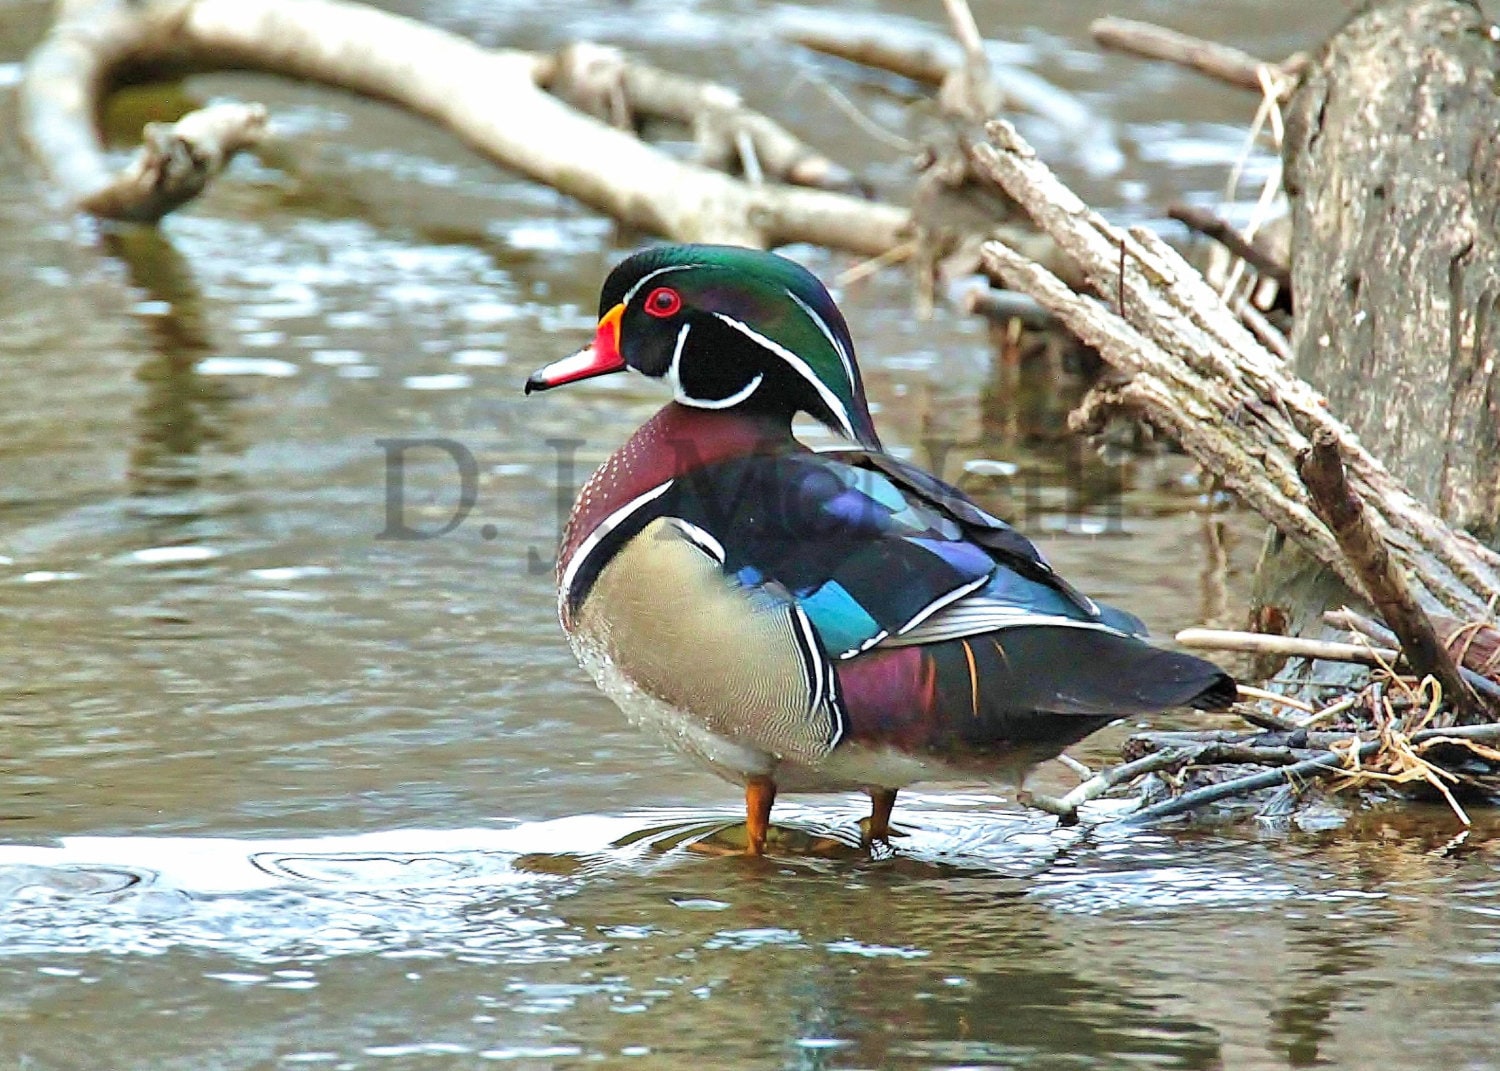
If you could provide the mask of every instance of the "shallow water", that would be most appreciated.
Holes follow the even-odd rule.
[[[1071,834],[982,785],[902,794],[894,855],[872,860],[851,846],[862,799],[796,796],[777,808],[784,840],[769,862],[704,855],[689,845],[735,818],[735,791],[630,730],[576,669],[556,626],[549,568],[560,497],[662,400],[648,385],[622,379],[524,401],[525,373],[587,338],[600,277],[634,240],[568,200],[500,173],[414,120],[348,97],[250,75],[194,78],[192,93],[265,100],[285,136],[156,233],[102,234],[43,210],[13,143],[0,152],[0,1065],[31,1068],[615,1066],[680,1067],[1489,1067],[1500,981],[1492,826],[1445,854],[1453,823],[1440,811],[1365,815],[1341,831],[1237,827]],[[1025,524],[1080,587],[1138,611],[1158,633],[1235,615],[1260,531],[1250,517],[1206,510],[1180,460],[1151,454],[1113,471],[1036,432],[1038,402],[1008,409],[984,326],[949,316],[915,322],[905,279],[894,272],[841,291],[887,440],[922,457],[951,442],[944,472]],[[1252,102],[1174,72],[1093,53],[1083,33],[1096,5],[975,4],[982,26],[1012,40],[1000,57],[1067,90],[1052,118],[1023,122],[1068,178],[1115,215],[1149,220],[1170,199],[1212,196],[1237,154]],[[830,117],[815,78],[833,81],[883,123],[900,122],[901,88],[760,39],[767,5],[739,2],[538,5],[425,0],[395,6],[489,41],[546,47],[578,33],[627,42],[666,65],[718,75],[790,122],[832,132],[829,150],[881,184],[899,179],[901,159]],[[477,504],[444,538],[387,540],[386,439],[457,443],[477,461]],[[1171,19],[1273,57],[1315,42],[1337,13],[1242,0],[1173,8],[1127,2],[1110,12]],[[440,528],[459,494],[451,455],[430,447],[408,457],[405,522]],[[9,111],[17,60],[45,25],[43,4],[0,4],[0,104]],[[170,94],[132,92],[114,109],[117,128],[173,105]],[[1129,727],[1114,727],[1074,751],[1102,762]],[[844,257],[793,250],[827,278],[850,266]],[[1037,787],[1062,790],[1072,775],[1048,767]]]

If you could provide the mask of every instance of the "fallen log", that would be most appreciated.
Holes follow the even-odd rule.
[[[830,191],[737,179],[708,167],[674,159],[620,129],[584,114],[542,88],[557,71],[553,58],[512,50],[492,50],[423,23],[342,0],[63,0],[53,29],[28,60],[21,87],[22,133],[70,205],[107,211],[113,218],[150,219],[184,202],[147,191],[132,201],[109,162],[94,124],[103,94],[127,72],[215,68],[254,69],[318,82],[395,103],[439,123],[493,161],[558,189],[633,227],[678,240],[731,242],[762,247],[799,240],[876,257],[908,237],[908,211]],[[771,160],[769,134],[763,128],[747,133],[748,143]],[[793,161],[788,173],[807,166]]]

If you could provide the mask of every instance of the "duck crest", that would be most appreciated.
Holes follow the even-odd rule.
[[[562,538],[556,566],[565,625],[569,622],[568,595],[582,562],[580,554],[592,551],[601,528],[626,520],[633,506],[646,504],[674,480],[701,467],[737,457],[805,451],[784,422],[749,413],[695,409],[670,402],[597,468],[580,490]]]

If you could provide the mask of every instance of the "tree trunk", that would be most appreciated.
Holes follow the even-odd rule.
[[[1500,65],[1499,35],[1475,4],[1458,0],[1378,0],[1362,7],[1311,62],[1289,104],[1285,146],[1286,184],[1292,207],[1295,372],[1327,395],[1329,407],[1416,497],[1449,523],[1494,544],[1500,524],[1500,383],[1496,368],[1500,323],[1494,313],[1500,290],[1500,150],[1495,137],[1500,111],[1494,80]],[[1255,578],[1260,621],[1283,619],[1291,632],[1316,633],[1324,610],[1350,598],[1349,591],[1298,547],[1272,535]]]

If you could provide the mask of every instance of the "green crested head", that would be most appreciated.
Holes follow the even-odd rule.
[[[542,389],[627,367],[670,382],[679,403],[703,409],[739,409],[787,416],[803,410],[851,440],[869,448],[879,448],[846,322],[822,283],[807,269],[777,254],[742,247],[707,245],[656,246],[627,258],[610,273],[600,294],[600,323],[593,345],[535,374],[527,390]]]

